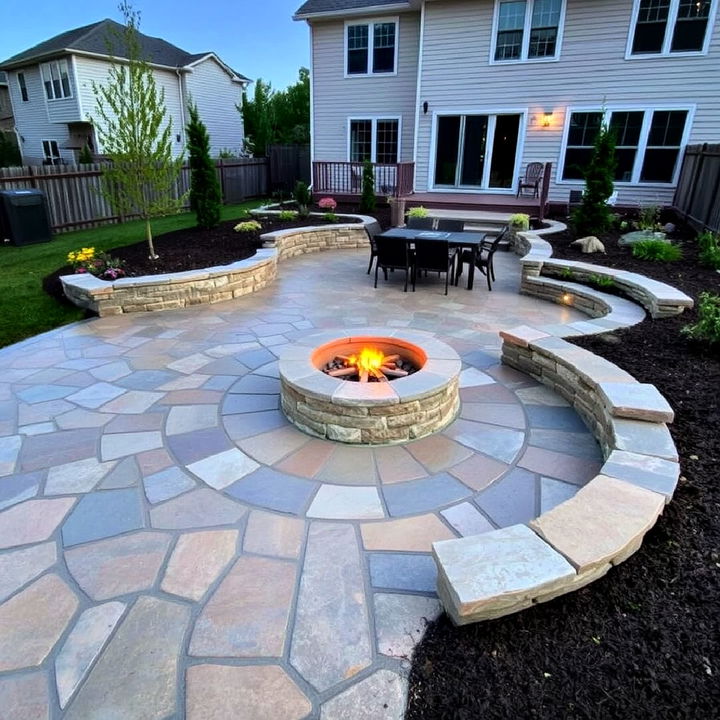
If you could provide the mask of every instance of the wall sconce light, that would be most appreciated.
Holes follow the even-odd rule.
[[[178,143],[181,142],[181,136],[178,132],[178,134],[176,134],[176,140]]]
[[[20,139],[22,143],[25,143],[25,137],[21,135],[20,134]]]
[[[422,106],[423,108],[423,114],[427,114],[428,113],[429,105],[428,101],[424,101]]]
[[[553,114],[552,111],[547,111],[543,113],[541,123],[544,128],[550,127],[551,123],[551,119]]]

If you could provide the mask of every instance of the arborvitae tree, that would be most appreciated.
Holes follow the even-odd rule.
[[[606,202],[613,193],[615,171],[617,163],[615,155],[615,135],[604,122],[600,128],[595,139],[593,154],[589,163],[584,169],[585,188],[583,194],[582,205],[573,212],[572,219],[577,233],[581,235],[599,235],[608,230],[612,225],[612,211]]]
[[[189,198],[191,209],[196,213],[197,227],[208,229],[215,227],[219,223],[222,203],[222,194],[215,168],[215,164],[210,155],[210,147],[209,136],[205,125],[200,118],[197,105],[191,103],[188,108],[189,114],[189,121],[186,128],[187,136],[187,145],[191,175],[190,192]]]
[[[365,161],[363,166],[362,183],[362,193],[360,203],[360,210],[363,212],[373,212],[376,206],[375,181],[373,165],[370,161]]]
[[[138,28],[140,15],[124,0],[119,7],[125,19],[125,26],[115,39],[122,59],[116,59],[111,52],[111,64],[106,83],[92,85],[97,104],[97,119],[93,119],[100,147],[110,162],[103,172],[102,193],[119,215],[137,215],[145,221],[146,235],[151,259],[157,259],[153,244],[151,222],[152,218],[180,211],[184,197],[177,197],[176,189],[182,164],[182,156],[172,159],[172,120],[166,117],[164,90],[158,91],[152,69],[142,54]],[[112,51],[113,43],[111,37],[109,44]]]
[[[79,164],[93,164],[93,157],[89,147],[86,143],[79,152],[78,161]]]
[[[21,165],[21,155],[17,145],[15,136],[10,133],[0,131],[0,167],[12,167]]]

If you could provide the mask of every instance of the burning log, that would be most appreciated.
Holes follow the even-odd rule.
[[[347,367],[341,368],[327,371],[327,374],[333,377],[344,377],[348,376],[357,375],[359,370],[354,366]]]
[[[360,353],[349,356],[345,355],[337,355],[323,367],[323,371],[332,377],[351,380],[356,379],[360,382],[386,382],[390,379],[401,378],[413,373],[418,369],[408,360],[403,360],[399,354],[384,356],[382,351],[370,348],[364,348]]]
[[[403,377],[407,376],[409,374],[407,371],[390,368],[383,365],[380,369],[382,373],[387,376],[396,378]]]

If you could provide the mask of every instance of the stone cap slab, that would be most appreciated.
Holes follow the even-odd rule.
[[[661,394],[654,385],[642,383],[599,382],[598,389],[605,406],[613,416],[655,422],[672,422],[674,418],[674,412],[665,398]]]
[[[433,543],[433,555],[439,571],[438,586],[444,585],[456,622],[463,624],[488,617],[488,613],[511,612],[517,605],[526,606],[540,592],[549,592],[573,579],[576,573],[568,561],[525,525],[516,525],[475,536]]]
[[[501,338],[511,344],[521,347],[527,347],[531,342],[548,337],[548,333],[538,329],[525,325],[520,325],[507,330],[501,330],[499,334]]]
[[[611,562],[615,564],[628,556],[628,550],[639,546],[645,533],[654,525],[665,504],[665,496],[615,478],[598,475],[573,497],[528,523],[547,542],[570,561],[579,573]]]
[[[611,448],[660,457],[669,460],[675,461],[679,460],[677,451],[667,426],[663,423],[655,423],[638,420],[610,417]]]
[[[679,478],[680,470],[679,463],[657,457],[620,450],[612,450],[601,469],[602,474],[623,480],[660,494],[664,495],[667,503],[671,500]]]

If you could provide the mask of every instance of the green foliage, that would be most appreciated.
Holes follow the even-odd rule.
[[[307,184],[302,181],[297,181],[293,193],[293,197],[298,207],[298,216],[305,219],[309,214],[309,206],[312,200],[312,194]]]
[[[186,128],[189,159],[189,164],[191,175],[189,200],[191,208],[196,214],[198,228],[209,229],[215,227],[219,222],[222,203],[222,193],[215,168],[215,164],[210,155],[210,141],[206,126],[202,121],[196,103],[188,106],[189,120]]]
[[[530,219],[529,215],[522,213],[517,213],[510,216],[509,220],[509,224],[516,230],[521,231],[527,231],[530,226]]]
[[[337,223],[338,221],[338,217],[335,213],[331,212],[328,212],[323,214],[323,219],[328,222],[333,223]]]
[[[289,210],[283,210],[278,213],[277,217],[283,221],[292,221],[297,219],[299,215],[297,211]]]
[[[712,345],[720,343],[720,295],[708,292],[704,292],[699,295],[698,316],[698,320],[694,323],[686,326],[681,330],[686,336]]]
[[[17,141],[14,134],[0,131],[0,167],[9,167],[20,166],[22,161],[21,155],[17,145]]]
[[[237,152],[230,148],[221,148],[217,155],[218,159],[234,159],[238,157]]]
[[[574,274],[571,268],[567,267],[563,267],[561,271],[560,272],[560,276],[561,278],[566,280],[570,280],[574,278]]]
[[[417,206],[409,209],[406,214],[407,217],[412,218],[424,218],[428,216],[429,212],[425,207],[421,206]]]
[[[593,285],[599,288],[613,288],[615,284],[614,278],[604,275],[594,274],[594,273],[589,276],[589,282]]]
[[[640,240],[632,246],[632,255],[638,259],[663,262],[678,261],[682,256],[682,252],[679,247],[659,239]]]
[[[93,164],[93,156],[89,147],[86,143],[80,151],[78,157],[78,164]]]
[[[235,232],[253,232],[258,231],[262,229],[261,223],[255,220],[249,220],[237,224],[233,228]]]
[[[717,270],[720,269],[720,234],[716,234],[710,231],[706,231],[699,234],[697,238],[699,249],[699,259],[701,264]]]
[[[367,160],[363,163],[362,184],[362,192],[360,202],[360,208],[361,212],[374,212],[376,205],[375,184],[374,169],[372,163]]]
[[[300,67],[298,81],[283,91],[273,91],[271,84],[259,79],[255,82],[253,98],[244,95],[242,106],[238,108],[242,114],[248,147],[255,156],[266,156],[267,146],[274,144],[308,144],[310,139],[310,90],[309,69]]]
[[[662,227],[659,222],[660,214],[660,208],[654,205],[650,205],[641,207],[638,217],[637,224],[639,230],[649,233],[661,230]]]
[[[125,20],[125,26],[115,39],[128,61],[119,62],[111,56],[107,81],[103,84],[91,83],[97,106],[97,118],[92,118],[100,145],[110,162],[103,174],[102,193],[119,216],[137,215],[145,221],[145,233],[151,258],[156,258],[152,238],[151,219],[180,211],[183,198],[174,195],[182,164],[182,157],[172,158],[172,121],[166,117],[164,88],[158,91],[152,68],[143,56],[139,36],[139,15],[127,1],[123,0],[119,6]]]
[[[582,198],[582,205],[573,212],[572,220],[579,235],[601,235],[612,227],[613,214],[606,202],[613,192],[613,182],[614,174],[617,163],[615,156],[615,140],[613,132],[603,123],[596,136],[592,158],[583,171],[585,183],[585,187]]]

